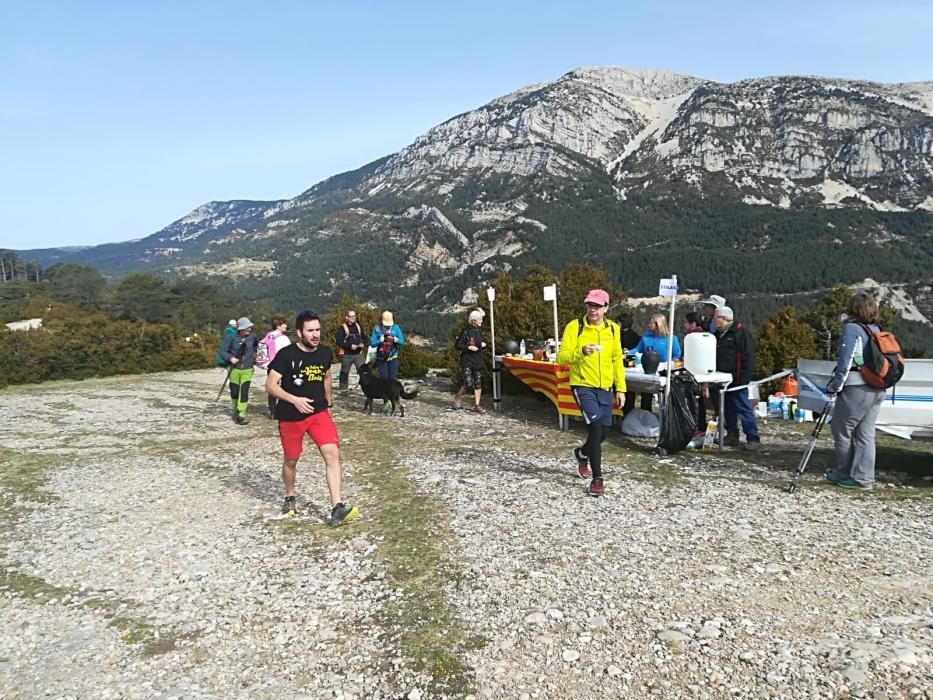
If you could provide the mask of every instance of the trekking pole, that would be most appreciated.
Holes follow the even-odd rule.
[[[230,375],[233,368],[233,364],[228,367],[224,381],[216,398],[215,401],[219,400],[223,394],[229,380]]]
[[[816,422],[809,441],[799,464],[790,483],[787,488],[788,493],[794,493],[798,487],[799,481],[805,470],[808,462],[813,452],[820,433],[826,422],[832,413],[835,401],[835,396],[830,396],[825,403],[823,411]]]

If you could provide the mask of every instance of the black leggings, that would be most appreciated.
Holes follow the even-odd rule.
[[[592,473],[593,478],[602,478],[601,463],[601,444],[607,438],[608,433],[605,426],[598,422],[588,424],[588,434],[587,439],[581,449],[584,455],[588,458]]]
[[[627,416],[635,406],[636,396],[636,392],[632,391],[626,392],[622,411],[624,416]],[[645,392],[640,394],[640,407],[644,410],[651,412],[653,403],[654,394]]]

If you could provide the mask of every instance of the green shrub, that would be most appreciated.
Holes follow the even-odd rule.
[[[399,377],[404,379],[424,377],[429,369],[443,366],[444,359],[436,353],[432,353],[410,343],[408,343],[401,347],[399,354]]]

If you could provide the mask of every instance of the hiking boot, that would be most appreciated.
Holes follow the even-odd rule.
[[[572,449],[572,454],[577,467],[577,471],[580,478],[587,479],[591,477],[591,470],[589,466],[588,458],[583,454],[580,446]]]
[[[748,441],[741,447],[747,451],[756,451],[760,449],[761,445],[760,441]]]
[[[460,410],[462,407],[462,400],[459,396],[455,396],[454,400],[453,401],[453,409],[456,410]]]
[[[241,425],[246,425],[249,421],[246,415],[241,414],[237,414],[234,420],[235,420],[236,424]]]
[[[864,485],[850,478],[848,479],[836,480],[832,480],[831,483],[842,488],[851,489],[870,490],[872,485]]]
[[[483,406],[477,404],[472,408],[473,412],[480,414],[486,414],[486,409],[482,407]]]
[[[282,514],[290,517],[294,517],[298,515],[296,500],[296,496],[286,496],[284,502],[282,509]]]
[[[330,526],[340,526],[352,521],[358,517],[359,513],[358,509],[353,506],[349,506],[339,502],[332,510],[329,522]]]
[[[594,478],[590,483],[589,487],[588,492],[591,496],[598,497],[603,495],[604,491],[604,486],[602,478]]]
[[[724,439],[724,445],[731,447],[738,447],[740,444],[740,440],[738,432],[727,432],[727,433]]]

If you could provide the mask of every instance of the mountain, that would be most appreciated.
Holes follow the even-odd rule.
[[[604,264],[621,286],[639,294],[655,294],[658,278],[675,272],[687,287],[729,294],[793,294],[873,277],[893,286],[929,288],[933,267],[933,82],[890,84],[811,77],[772,77],[727,84],[665,71],[597,67],[574,70],[554,81],[528,86],[434,127],[402,151],[326,180],[289,200],[210,202],[159,232],[140,240],[85,249],[59,259],[90,264],[113,273],[144,267],[174,274],[222,276],[250,298],[266,298],[285,309],[328,302],[351,290],[381,306],[414,311],[452,312],[473,301],[480,286],[500,270],[518,269],[532,261],[557,268],[575,259]]]

